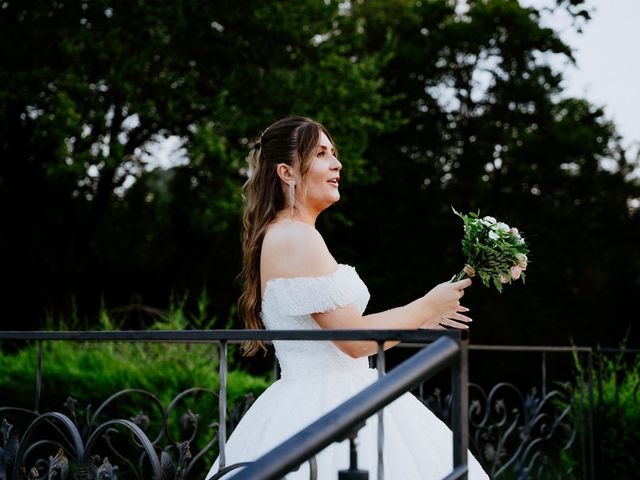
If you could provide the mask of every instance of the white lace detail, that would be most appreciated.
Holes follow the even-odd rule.
[[[271,295],[280,313],[284,315],[302,315],[326,312],[355,303],[362,314],[369,299],[369,293],[365,284],[361,281],[354,268],[348,265],[340,264],[335,272],[324,276],[310,277],[276,278],[268,281],[265,289],[263,305],[263,311],[267,298]]]
[[[364,312],[370,296],[367,288],[352,266],[340,264],[335,272],[324,276],[314,277],[277,278],[268,281],[266,286],[262,304],[262,320],[266,328],[272,330],[290,330],[321,329],[310,314],[326,312],[353,304],[360,313]],[[282,372],[282,378],[309,378],[309,373],[323,374],[368,369],[368,362],[366,358],[354,359],[345,354],[332,342],[275,341],[274,345]]]

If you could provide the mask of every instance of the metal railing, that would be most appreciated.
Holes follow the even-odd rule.
[[[46,424],[53,427],[65,440],[71,459],[77,466],[76,479],[95,478],[96,471],[113,469],[106,458],[100,466],[95,466],[92,451],[99,435],[106,436],[116,426],[123,427],[135,437],[135,443],[144,450],[139,459],[139,465],[147,458],[154,478],[185,478],[202,452],[192,457],[188,443],[171,441],[171,446],[181,453],[177,465],[158,444],[159,437],[152,442],[136,423],[126,419],[110,420],[99,425],[86,425],[81,430],[75,418],[59,413],[39,413],[42,385],[43,341],[111,342],[214,343],[219,344],[219,420],[217,436],[220,469],[229,468],[225,463],[227,412],[227,345],[248,340],[333,341],[375,341],[378,345],[379,358],[377,365],[381,379],[356,398],[344,403],[340,411],[346,419],[338,431],[318,427],[313,431],[312,440],[287,461],[287,465],[312,456],[317,451],[333,441],[344,439],[344,434],[363,418],[412,388],[429,375],[431,370],[451,365],[453,416],[453,455],[454,471],[447,478],[466,478],[468,437],[467,430],[467,393],[468,373],[466,361],[468,340],[464,332],[454,331],[437,332],[424,330],[352,331],[347,330],[249,331],[218,330],[214,331],[148,331],[0,332],[0,340],[27,341],[39,342],[36,375],[34,419],[18,442],[15,457],[11,459],[14,480],[20,479],[26,457],[35,446],[29,444],[32,433],[40,426]],[[419,359],[397,368],[389,376],[384,376],[384,342],[393,340],[433,345],[419,354]],[[62,479],[69,471],[69,463],[60,448],[58,456],[36,461],[41,470],[57,469]],[[383,479],[383,413],[379,413],[378,476]],[[45,443],[61,447],[62,441],[43,440],[36,442],[39,447]],[[275,457],[262,458],[261,462],[284,464],[277,458],[277,448]],[[251,475],[251,465],[239,473]],[[33,478],[38,478],[38,470],[30,469]],[[12,409],[0,406],[0,415]],[[262,475],[245,478],[277,478]],[[138,473],[138,478],[146,478],[143,473]],[[165,423],[168,414],[163,414]],[[166,439],[172,440],[167,432]]]
[[[390,373],[352,398],[346,401],[298,433],[252,463],[234,477],[240,480],[258,480],[279,478],[331,444],[355,436],[355,432],[363,426],[365,420],[400,396],[434,375],[447,366],[455,365],[452,375],[452,384],[454,388],[455,418],[453,424],[453,449],[454,463],[453,472],[446,479],[465,479],[467,472],[467,429],[465,423],[464,401],[461,394],[464,388],[460,383],[460,375],[454,374],[459,370],[462,359],[460,342],[445,337],[437,340],[431,345],[398,366]],[[358,468],[353,455],[349,471],[356,472]],[[378,478],[382,478],[382,472],[378,468]]]
[[[509,381],[499,375],[484,383],[469,383],[467,405],[470,449],[492,478],[530,479],[535,478],[606,478],[600,458],[602,454],[600,443],[608,427],[606,411],[602,403],[603,359],[618,354],[639,354],[639,350],[564,346],[469,345],[468,349],[473,364],[492,365],[491,358],[481,356],[496,354],[500,361],[508,356],[510,363],[525,354],[527,365],[537,364],[537,371],[530,367],[529,376]],[[42,368],[49,350],[41,348],[47,341],[141,342],[202,343],[215,345],[215,370],[219,368],[220,388],[192,388],[178,394],[161,411],[164,435],[153,436],[145,426],[145,415],[140,414],[129,419],[151,439],[151,452],[160,457],[159,466],[161,471],[173,469],[176,479],[197,478],[206,449],[219,451],[225,469],[225,439],[251,402],[251,397],[229,406],[226,392],[229,345],[247,339],[301,339],[295,332],[210,332],[188,331],[174,332],[147,331],[143,332],[0,332],[0,340],[33,341],[35,390],[33,408],[17,409],[34,420],[40,415],[41,396],[51,394],[43,390]],[[214,434],[199,451],[194,450],[195,443],[180,442],[169,433],[168,417],[176,413],[178,403],[188,395],[210,394],[218,405],[219,417]],[[80,434],[82,444],[86,446],[90,436],[103,426],[97,414],[108,410],[110,403],[132,394],[141,394],[157,405],[161,402],[150,392],[128,389],[115,393],[100,405],[87,423],[81,425],[82,416],[71,399],[64,405],[72,422],[56,428],[69,430],[71,423]],[[381,376],[389,363],[402,356],[404,348],[423,348],[425,343],[441,337],[450,338],[449,333],[399,331],[396,338],[404,340],[388,359],[382,354],[376,364]],[[422,381],[413,391],[429,408],[447,423],[452,424],[452,401],[446,381],[444,391],[430,391]],[[372,339],[381,347],[385,332],[339,332],[340,340],[345,336],[353,340]],[[73,442],[63,441],[72,465],[78,462]],[[0,421],[8,412],[6,392],[0,392]],[[580,468],[572,470],[557,460],[568,454]],[[198,427],[198,414],[189,412],[181,418]],[[310,341],[323,340],[326,334],[304,331]],[[62,421],[60,417],[49,415],[38,428]],[[93,468],[107,471],[113,467],[106,460]],[[441,376],[428,383],[429,388],[443,384]],[[156,471],[159,462],[144,460],[152,471]],[[61,466],[65,460],[57,456],[49,464]],[[210,411],[203,419],[218,418],[218,412]],[[384,432],[381,428],[378,449],[382,452]],[[580,367],[576,370],[566,363],[573,358]],[[632,393],[636,401],[640,400],[638,385]],[[380,455],[379,472],[384,472],[384,458]],[[177,460],[173,461],[166,455],[172,451]],[[138,478],[149,478],[150,474],[138,474]],[[277,376],[277,361],[274,365],[274,380]],[[558,378],[571,381],[560,384]],[[0,458],[2,454],[2,438],[0,438]],[[463,375],[470,375],[465,367]],[[195,430],[188,440],[195,438]],[[102,434],[113,428],[113,423]]]
[[[497,478],[511,469],[517,478],[539,478],[543,475],[549,476],[552,469],[558,469],[553,476],[557,478],[578,478],[579,474],[573,470],[563,471],[561,465],[538,467],[539,473],[535,473],[534,465],[549,460],[543,451],[553,443],[559,450],[566,451],[575,447],[581,452],[582,463],[586,466],[581,477],[585,479],[596,479],[596,454],[594,428],[594,383],[598,380],[593,377],[594,356],[595,352],[591,347],[569,346],[478,345],[469,347],[474,356],[485,353],[517,354],[539,356],[539,384],[534,383],[524,395],[514,383],[503,381],[496,384],[488,394],[478,384],[469,384],[470,390],[485,402],[476,400],[475,412],[470,415],[470,424],[475,431],[473,437],[479,443],[479,438],[487,429],[488,412],[492,408],[497,409],[497,402],[503,402],[507,391],[516,392],[520,403],[512,406],[513,417],[507,421],[508,408],[502,409],[505,425],[511,427],[518,424],[520,435],[511,454],[501,459],[494,458],[489,469]],[[550,357],[565,356],[571,362],[577,361],[582,372],[581,385],[555,381],[550,385],[548,374]],[[516,429],[506,429],[494,438],[494,445],[504,444],[508,435]],[[577,410],[586,403],[587,407],[582,418],[570,410]],[[580,372],[571,370],[572,379]],[[582,432],[578,439],[578,429]],[[558,436],[564,437],[559,441]]]
[[[555,346],[473,345],[470,349],[470,356],[476,364],[491,365],[492,360],[509,358],[511,380],[504,371],[494,375],[483,373],[486,390],[477,380],[469,384],[470,405],[469,414],[470,440],[471,450],[477,453],[482,464],[492,478],[539,479],[549,478],[596,479],[596,453],[593,426],[594,403],[593,350],[587,347]],[[550,381],[548,371],[554,372]],[[576,361],[583,367],[576,368]],[[436,411],[432,402],[427,402]]]

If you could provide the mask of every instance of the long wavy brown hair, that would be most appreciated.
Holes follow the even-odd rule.
[[[245,203],[242,234],[243,264],[241,275],[243,282],[243,288],[239,301],[240,314],[246,329],[260,329],[264,328],[260,315],[262,302],[260,268],[261,249],[265,234],[270,224],[275,221],[279,211],[287,207],[283,185],[276,171],[278,164],[282,163],[299,168],[303,182],[314,158],[320,141],[320,135],[323,131],[332,143],[334,143],[326,129],[319,123],[304,117],[290,117],[278,121],[268,127],[258,139],[249,155],[250,175],[243,188]],[[261,349],[265,349],[263,342],[257,341],[247,341],[242,346],[242,353],[247,356],[252,356]]]

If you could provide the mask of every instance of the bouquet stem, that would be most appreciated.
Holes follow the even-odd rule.
[[[456,275],[454,277],[451,281],[452,283],[455,282],[459,281],[465,278],[466,278],[467,275],[465,271],[463,270]]]
[[[466,263],[463,269],[463,270],[458,273],[452,280],[452,282],[460,281],[461,280],[467,277],[471,278],[475,276],[476,273],[474,268],[467,264]]]

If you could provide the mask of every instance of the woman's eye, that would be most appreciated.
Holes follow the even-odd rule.
[[[322,156],[326,153],[324,151],[320,151],[319,153],[318,151],[318,156]]]

